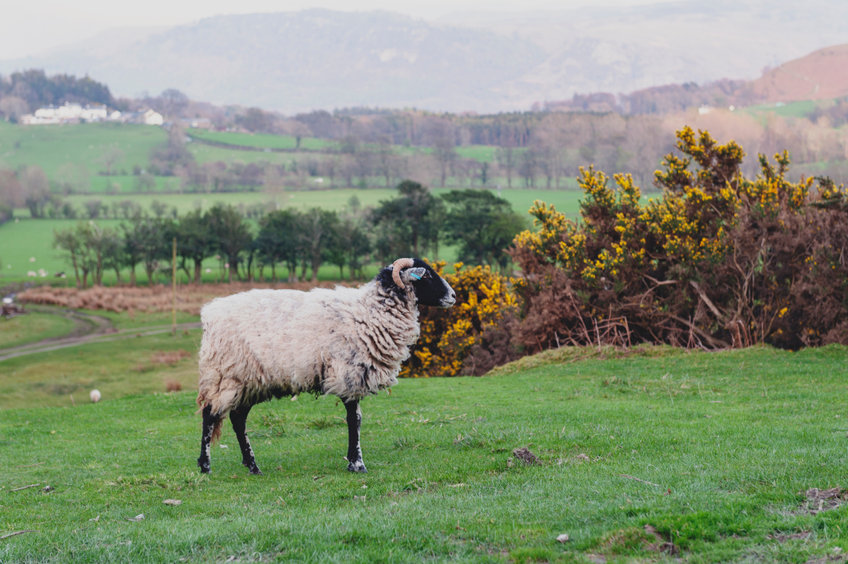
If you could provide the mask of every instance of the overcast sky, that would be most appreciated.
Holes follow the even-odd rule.
[[[15,0],[6,3],[0,12],[0,59],[12,59],[35,55],[54,48],[86,39],[109,28],[162,26],[169,26],[188,23],[215,15],[245,13],[292,11],[318,7],[348,11],[388,10],[430,19],[456,11],[471,10],[493,10],[506,11],[576,7],[587,4],[628,5],[657,3],[670,0],[519,0],[416,0],[412,1],[384,0],[152,0],[128,3],[111,0]]]

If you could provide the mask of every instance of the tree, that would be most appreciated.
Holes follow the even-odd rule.
[[[281,262],[287,265],[290,283],[296,281],[296,270],[301,250],[300,232],[303,219],[301,213],[292,209],[271,211],[260,220],[260,227],[256,242],[259,253],[265,262],[272,266],[272,278],[276,279],[276,263]]]
[[[17,123],[21,117],[29,112],[29,108],[27,103],[24,99],[14,96],[6,96],[4,97],[0,97],[0,113],[5,119],[5,120],[13,123]]]
[[[145,269],[148,285],[152,285],[154,275],[161,261],[170,259],[172,254],[172,239],[174,231],[173,223],[169,220],[147,217],[140,219],[137,231],[140,257]]]
[[[511,243],[516,234],[524,227],[522,218],[513,211],[509,202],[486,190],[454,190],[440,196],[448,204],[443,229],[448,242],[459,245],[458,256],[460,260],[473,264],[482,264],[497,265],[504,269],[510,259],[504,251]]]
[[[378,235],[376,239],[377,249],[382,261],[389,256],[401,256],[410,254],[418,256],[429,249],[438,250],[440,224],[444,210],[444,203],[432,195],[426,187],[414,181],[406,180],[397,185],[399,196],[391,200],[381,202],[372,214]]]
[[[170,88],[163,91],[159,97],[158,109],[166,116],[172,119],[182,116],[184,112],[189,105],[190,101],[186,95],[177,89]]]
[[[152,174],[158,174],[168,176],[172,176],[182,170],[187,170],[195,164],[194,156],[185,146],[185,133],[180,127],[172,127],[169,133],[169,138],[165,143],[158,145],[151,150],[150,157],[150,166]]]
[[[300,236],[303,251],[302,260],[304,265],[308,264],[311,269],[311,279],[313,283],[317,282],[318,270],[329,253],[330,244],[334,236],[334,231],[339,221],[337,212],[316,208],[310,208],[303,216],[301,225],[302,229]]]
[[[237,209],[231,205],[216,204],[207,213],[208,222],[213,247],[227,258],[228,266],[228,282],[232,282],[233,278],[239,279],[239,256],[241,252],[247,249],[252,240],[252,236],[244,219]]]
[[[360,213],[358,216],[355,210],[351,210],[339,216],[339,220],[336,224],[329,242],[327,255],[329,262],[339,267],[339,277],[343,279],[343,267],[347,264],[351,280],[361,276],[363,258],[371,251],[371,244],[367,231],[362,223],[363,217]]]
[[[125,265],[124,249],[123,240],[119,231],[114,228],[106,227],[104,231],[102,239],[102,255],[103,259],[102,264],[103,268],[107,269],[111,268],[115,273],[117,283],[120,284],[122,280],[121,275],[121,270]]]
[[[129,223],[121,223],[120,227],[122,234],[122,253],[124,260],[124,264],[130,269],[130,286],[136,286],[136,266],[142,262],[144,251],[144,239],[148,231],[146,227],[147,220],[140,211],[132,217]]]
[[[98,160],[105,168],[105,175],[110,176],[114,173],[113,169],[118,163],[124,159],[125,155],[124,151],[115,145],[112,145],[102,154]]]
[[[55,181],[61,193],[66,195],[86,191],[90,185],[90,175],[86,166],[80,163],[72,163],[68,162],[61,165],[58,169]]]
[[[84,288],[80,274],[81,270],[81,256],[84,251],[80,238],[74,228],[54,230],[54,235],[53,246],[67,254],[67,258],[70,262],[73,269],[77,288]]]
[[[36,165],[32,165],[25,168],[17,174],[24,194],[25,204],[30,210],[31,217],[36,218],[43,218],[46,207],[51,198],[48,179],[42,168]]]
[[[102,212],[106,211],[106,207],[100,199],[86,200],[83,205],[86,211],[87,217],[92,220],[99,218]]]
[[[274,114],[264,111],[259,108],[253,107],[248,109],[242,114],[236,116],[235,121],[238,125],[251,132],[273,132],[277,119]]]
[[[80,245],[86,251],[82,254],[83,288],[86,284],[86,275],[90,272],[93,278],[92,283],[96,286],[102,285],[103,272],[107,268],[113,268],[120,282],[120,269],[122,265],[122,254],[120,236],[114,228],[105,228],[93,221],[79,223],[76,231]]]
[[[177,248],[181,261],[181,268],[197,285],[201,280],[203,260],[212,255],[214,251],[208,218],[198,209],[184,215],[176,225]],[[193,277],[189,272],[185,263],[189,260],[193,261]]]
[[[0,204],[12,209],[22,206],[25,202],[24,189],[13,170],[4,169],[0,169]]]
[[[440,186],[444,187],[446,184],[448,173],[451,172],[457,160],[458,156],[452,141],[447,137],[439,137],[434,145],[433,152],[435,158],[439,166],[440,176]]]
[[[509,146],[498,148],[496,152],[496,159],[499,165],[505,172],[507,179],[507,187],[512,188],[512,177],[516,167],[516,153],[513,147]]]

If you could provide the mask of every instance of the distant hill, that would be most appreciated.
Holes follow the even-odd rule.
[[[41,60],[26,60],[28,66],[41,64],[54,72],[61,69],[102,78],[119,94],[137,96],[175,87],[195,99],[221,104],[239,104],[292,113],[314,109],[358,106],[379,107],[416,107],[440,110],[453,110],[480,107],[484,110],[507,107],[509,99],[495,92],[497,86],[544,60],[544,51],[529,40],[503,36],[489,31],[443,26],[388,12],[347,13],[322,10],[212,17],[191,25],[175,27],[113,50],[101,49],[96,57],[89,42],[84,51],[69,50]]]
[[[848,96],[848,43],[819,50],[804,57],[787,62],[766,72],[751,84],[751,90],[758,99],[768,102],[784,102],[806,100],[822,100]]]
[[[416,108],[434,111],[479,112],[521,111],[543,106],[547,101],[568,99],[577,93],[608,92],[615,95],[667,84],[704,83],[725,78],[753,80],[763,71],[827,46],[847,43],[848,2],[832,0],[711,0],[673,0],[637,7],[596,6],[533,12],[473,12],[452,14],[434,22],[387,12],[343,12],[324,10],[214,17],[172,28],[102,35],[34,59],[0,61],[0,74],[30,68],[89,77],[108,84],[115,96],[140,97],[174,87],[196,100],[256,107],[288,113],[351,107]]]

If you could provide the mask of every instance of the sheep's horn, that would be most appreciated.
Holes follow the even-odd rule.
[[[405,287],[400,277],[400,271],[404,268],[406,268],[414,266],[414,262],[412,258],[398,258],[392,265],[392,277],[395,283],[399,288],[404,289]]]

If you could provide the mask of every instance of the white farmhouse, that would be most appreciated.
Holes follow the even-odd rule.
[[[150,125],[155,125],[159,126],[163,125],[164,121],[164,117],[159,113],[151,109],[149,109],[143,113],[143,123]]]
[[[79,104],[66,102],[66,103],[58,107],[51,106],[37,109],[33,114],[29,114],[21,117],[21,123],[28,124],[48,124],[75,123],[80,121],[93,122],[101,121],[107,119],[108,111],[104,105],[88,105],[83,107]]]

